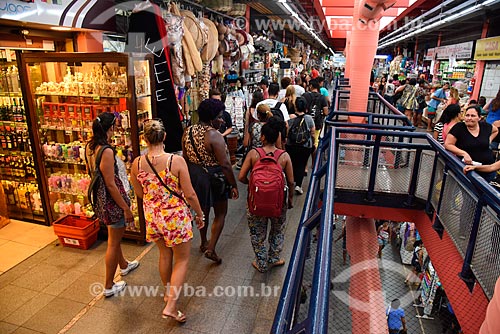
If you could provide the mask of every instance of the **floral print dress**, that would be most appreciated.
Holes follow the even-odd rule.
[[[171,247],[193,239],[192,225],[191,223],[193,219],[189,207],[180,199],[176,196],[170,193],[161,183],[154,173],[149,173],[143,170],[139,170],[137,177],[143,188],[143,205],[146,223],[146,239],[148,242],[163,239],[167,247]],[[177,193],[183,195],[179,187],[179,181],[177,177],[171,174],[168,168],[157,173],[169,187]]]

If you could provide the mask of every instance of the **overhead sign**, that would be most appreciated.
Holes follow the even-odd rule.
[[[436,47],[434,50],[435,54],[435,59],[441,60],[446,59],[452,58],[461,59],[471,59],[472,55],[472,52],[474,41],[467,42],[453,45]]]
[[[424,60],[426,60],[431,61],[435,59],[435,48],[429,48],[427,51],[426,55],[424,56]]]
[[[98,3],[105,3],[108,1],[86,0],[33,0],[29,1],[7,0],[0,0],[0,19],[12,20],[26,22],[69,27],[84,28],[83,23],[86,15],[92,7]],[[113,8],[113,15],[115,13]]]
[[[476,48],[474,58],[476,60],[500,60],[500,36],[496,36],[498,37],[493,37],[489,38],[481,39],[476,42]]]

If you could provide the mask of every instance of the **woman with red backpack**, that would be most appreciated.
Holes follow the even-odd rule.
[[[273,117],[261,128],[261,137],[262,147],[253,149],[248,153],[238,176],[239,181],[245,184],[249,184],[247,215],[251,241],[256,258],[251,264],[255,269],[262,273],[266,272],[269,267],[285,265],[285,261],[280,256],[284,242],[284,230],[286,223],[286,209],[292,207],[293,192],[285,189],[292,189],[294,182],[292,163],[290,157],[286,152],[277,148],[276,143],[283,123]],[[267,224],[270,220],[269,243],[269,251],[265,244],[267,236]],[[262,181],[263,176],[266,182]]]

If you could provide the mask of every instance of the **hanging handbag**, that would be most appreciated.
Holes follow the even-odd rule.
[[[170,188],[159,175],[158,173],[150,161],[146,153],[145,157],[147,162],[154,173],[159,180],[162,185],[166,188],[168,192],[182,200],[187,206],[189,206],[185,198]],[[169,170],[170,170],[172,160],[171,159]],[[173,159],[173,157],[170,158]]]
[[[95,169],[90,172],[91,180],[87,193],[88,199],[92,207],[96,217],[103,223],[107,225],[115,224],[124,218],[124,211],[116,203],[107,189],[100,169],[100,164],[103,152],[107,148],[112,148],[108,145],[104,145],[99,150],[96,156],[95,165]],[[121,195],[127,204],[130,207],[130,199],[121,180],[118,175],[117,167],[115,162],[114,167],[114,181]],[[87,155],[85,155],[86,164],[89,166]]]
[[[192,143],[194,153],[195,153],[198,159],[202,163],[202,167],[207,174],[209,175],[210,179],[210,186],[212,191],[215,195],[219,196],[223,194],[227,191],[228,184],[225,176],[222,171],[210,172],[207,168],[202,159],[195,145],[192,133],[192,127],[189,133],[191,143]]]

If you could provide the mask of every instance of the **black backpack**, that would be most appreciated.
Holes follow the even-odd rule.
[[[282,127],[280,131],[281,135],[282,141],[286,138],[286,127],[284,119],[284,116],[280,108],[282,104],[282,102],[277,102],[271,109],[272,115],[273,113],[273,117],[278,120],[282,123]]]
[[[274,107],[271,108],[271,113],[272,111],[273,117],[274,117],[279,120],[279,121],[284,122],[284,117],[282,112],[280,108],[282,104],[282,102],[277,102]]]
[[[321,106],[320,102],[322,97],[321,93],[317,92],[310,92],[306,95],[306,99],[308,103],[308,108],[309,114],[313,117],[315,125],[315,127],[318,131],[322,127],[324,118],[323,109]]]
[[[295,145],[302,146],[308,142],[311,137],[311,133],[307,126],[305,119],[305,115],[297,117],[291,121],[291,125],[288,132],[288,139],[287,143],[290,145]]]

